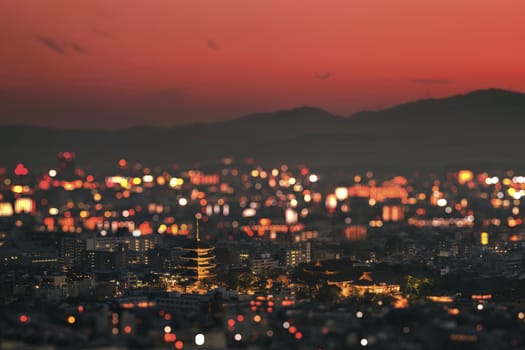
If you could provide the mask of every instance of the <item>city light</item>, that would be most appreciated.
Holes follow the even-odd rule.
[[[0,349],[230,349],[234,350],[445,349],[525,349],[525,1],[228,1],[0,1],[2,25],[0,55]]]
[[[205,337],[204,335],[199,333],[200,334],[195,335],[195,343],[197,346],[201,346],[205,344]]]
[[[320,180],[329,177],[286,166],[275,172],[261,167],[249,170],[221,168],[218,172],[181,169],[174,176],[157,168],[134,168],[126,166],[126,174],[100,177],[85,174],[75,181],[75,171],[57,170],[53,179],[48,172],[31,174],[39,179],[35,184],[2,180],[0,184],[8,183],[0,194],[0,217],[12,223],[13,232],[0,231],[0,247],[9,246],[11,233],[20,242],[35,240],[43,247],[54,247],[55,254],[39,247],[32,256],[15,250],[3,255],[3,264],[9,268],[35,265],[52,272],[28,279],[32,297],[42,303],[55,299],[72,306],[75,313],[64,316],[62,326],[81,331],[91,323],[80,321],[80,314],[88,320],[101,309],[95,300],[87,308],[82,297],[98,293],[112,305],[106,334],[114,339],[147,337],[153,342],[162,341],[173,348],[212,346],[217,339],[212,335],[173,333],[187,313],[198,314],[220,309],[211,291],[220,290],[233,306],[221,320],[221,312],[213,311],[231,341],[243,345],[259,344],[261,335],[309,343],[315,337],[333,335],[332,317],[351,314],[358,320],[388,325],[389,319],[381,317],[399,309],[415,310],[413,303],[440,303],[445,307],[435,313],[438,320],[481,312],[491,303],[498,303],[500,293],[471,294],[473,309],[465,310],[453,306],[458,300],[458,285],[451,282],[446,290],[438,290],[435,283],[449,274],[461,273],[465,260],[474,253],[481,262],[490,259],[506,262],[493,266],[494,272],[482,270],[483,263],[468,267],[484,275],[518,276],[521,270],[520,242],[525,241],[520,197],[525,183],[510,173],[496,178],[477,173],[418,179],[399,176],[380,178],[373,174],[364,178],[349,174],[335,186]],[[143,333],[144,318],[151,311],[160,319],[159,332]],[[374,337],[358,337],[354,334],[345,341],[367,347],[384,342]],[[307,321],[310,306],[325,319],[318,333]],[[416,274],[394,267],[407,263],[424,263],[429,271]],[[401,326],[396,334],[387,332],[387,337],[412,337],[412,327]],[[458,333],[451,338],[453,342],[474,341],[469,335]],[[523,324],[524,312],[510,311],[513,319]],[[18,325],[29,323],[30,316],[17,314]],[[348,250],[348,243],[365,250],[360,255]],[[354,299],[359,301],[359,311],[344,303]],[[463,263],[438,265],[442,258]],[[480,322],[470,325],[478,332],[485,331]],[[57,241],[54,245],[43,244],[48,235]],[[39,234],[32,236],[26,234],[32,228]],[[142,293],[146,290],[158,290],[162,293]],[[98,276],[105,271],[112,273],[104,278]],[[395,281],[407,281],[407,288]],[[476,240],[470,236],[478,228]],[[67,173],[71,180],[60,180]],[[406,232],[419,232],[411,237]]]

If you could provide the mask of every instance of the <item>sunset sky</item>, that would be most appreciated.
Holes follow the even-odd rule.
[[[2,0],[0,6],[0,124],[20,123],[64,127],[118,128],[140,124],[173,125],[195,121],[221,120],[259,111],[269,111],[305,105],[318,106],[336,114],[349,115],[363,109],[378,109],[420,98],[440,97],[482,88],[493,87],[525,91],[525,0],[329,0],[229,0],[143,1],[121,0],[88,1],[54,0]]]

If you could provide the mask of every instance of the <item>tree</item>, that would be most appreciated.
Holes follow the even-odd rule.
[[[317,301],[331,304],[335,304],[340,302],[341,300],[341,290],[338,286],[334,285],[330,285],[326,284],[321,287],[320,288],[317,295]]]
[[[227,282],[228,288],[239,291],[241,293],[246,293],[251,290],[252,290],[256,287],[257,279],[252,273],[248,272],[244,272],[236,275],[231,275]]]
[[[435,285],[435,281],[427,277],[418,277],[409,275],[406,277],[406,281],[403,287],[405,293],[413,294],[418,296],[422,293],[426,292]]]

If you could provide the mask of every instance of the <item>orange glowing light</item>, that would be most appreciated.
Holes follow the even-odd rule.
[[[268,218],[261,218],[260,221],[260,225],[265,226],[269,225],[271,224],[271,220]]]
[[[164,336],[164,341],[167,342],[175,342],[176,340],[176,335],[172,333],[165,333]]]
[[[488,300],[492,299],[492,294],[485,294],[483,295],[473,295],[470,297],[474,300]]]
[[[450,308],[448,311],[449,314],[452,315],[458,315],[460,312],[458,308]]]
[[[426,298],[434,302],[441,303],[449,303],[453,302],[453,298],[449,296],[429,296]]]
[[[474,176],[472,171],[468,170],[460,170],[458,173],[458,180],[459,184],[464,184],[468,182],[472,181]]]
[[[122,302],[121,307],[125,309],[130,309],[135,307],[135,304],[130,302],[125,302],[127,303],[123,303]]]
[[[295,302],[294,300],[283,300],[281,304],[283,307],[287,307],[292,306],[296,303]]]
[[[399,309],[403,309],[408,307],[409,306],[408,299],[404,298],[397,298],[393,304],[394,308]]]

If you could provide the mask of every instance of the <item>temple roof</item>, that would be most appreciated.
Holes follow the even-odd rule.
[[[215,248],[211,246],[205,242],[192,240],[188,242],[182,246],[182,249],[187,250],[196,250],[200,249],[207,250],[211,250]]]
[[[183,259],[212,259],[216,256],[209,254],[211,250],[207,251],[200,251],[200,255],[197,250],[188,250],[180,257]]]

